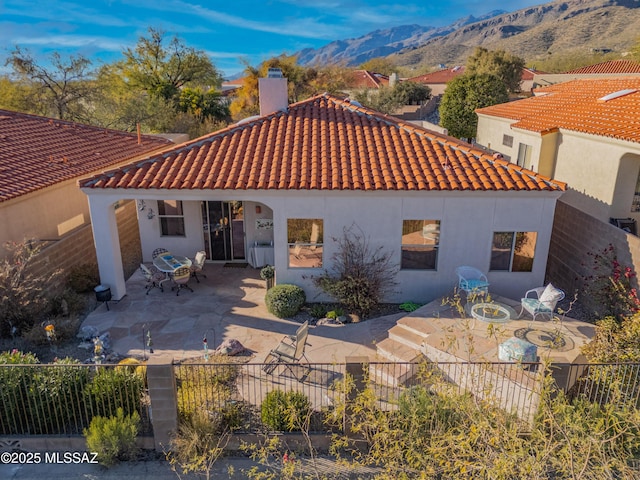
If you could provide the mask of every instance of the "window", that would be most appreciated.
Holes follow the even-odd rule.
[[[287,219],[287,232],[289,256],[289,267],[294,268],[321,268],[323,264],[323,219]]]
[[[503,138],[502,143],[504,146],[511,147],[513,146],[513,136],[509,135],[503,134]]]
[[[517,161],[517,165],[527,169],[531,168],[531,154],[532,146],[521,143],[519,145]]]
[[[528,272],[532,271],[537,236],[537,232],[494,232],[491,255],[490,270],[495,271]]]
[[[158,216],[160,220],[161,236],[185,236],[185,228],[182,201],[170,200],[158,200]]]
[[[437,261],[440,233],[440,220],[403,220],[401,254],[401,269],[432,270],[437,270]]]
[[[632,202],[631,208],[631,212],[639,212],[640,210],[640,173],[639,173],[637,178],[635,190]]]

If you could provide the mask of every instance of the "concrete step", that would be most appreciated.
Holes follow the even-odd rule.
[[[392,339],[402,344],[412,348],[419,351],[421,350],[423,345],[426,338],[424,335],[418,334],[413,330],[406,328],[402,325],[397,324],[388,331],[388,338]]]
[[[414,362],[419,361],[422,357],[422,355],[418,349],[406,345],[391,338],[386,338],[377,344],[377,350],[380,355],[385,357],[394,362]]]
[[[415,375],[417,368],[417,364],[372,364],[370,367],[370,371],[371,379],[378,384],[394,387],[398,387],[404,385]]]
[[[397,325],[400,325],[418,335],[426,337],[438,330],[425,318],[419,317],[406,316],[398,320]]]

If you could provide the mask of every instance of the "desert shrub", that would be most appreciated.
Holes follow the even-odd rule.
[[[332,270],[327,270],[319,276],[313,278],[315,285],[336,300],[350,312],[356,313],[365,318],[382,302],[386,294],[390,292],[396,284],[395,277],[398,268],[391,263],[391,254],[385,251],[382,247],[372,248],[360,229],[354,226],[344,230],[342,238],[332,240],[337,243],[337,247],[332,257]]]
[[[21,422],[20,420],[23,414],[23,403],[26,398],[33,379],[34,369],[16,367],[12,368],[6,367],[12,365],[35,364],[39,363],[37,357],[30,353],[27,354],[14,350],[13,351],[0,353],[0,433],[9,434],[21,433],[17,427]]]
[[[96,263],[89,263],[85,264],[82,264],[71,267],[68,277],[67,282],[70,288],[75,292],[80,293],[92,291],[94,287],[98,285],[100,282],[98,267]]]
[[[49,311],[50,315],[58,316],[71,315],[77,315],[86,311],[87,309],[88,299],[86,295],[82,295],[76,291],[70,288],[66,288],[62,293],[55,295],[50,299],[49,306]]]
[[[325,305],[321,304],[313,304],[309,309],[309,311],[312,317],[317,319],[324,318],[327,313],[327,308]]]
[[[106,416],[113,416],[116,412],[118,408],[122,408],[125,415],[131,415],[135,412],[140,411],[142,394],[144,387],[144,378],[123,368],[110,368],[102,367],[96,374],[90,383],[86,386],[84,391],[86,399],[94,414]]]
[[[265,301],[268,311],[279,318],[291,317],[297,314],[300,309],[304,304],[306,300],[306,296],[304,290],[296,285],[284,284],[279,284],[268,290],[265,297]]]
[[[38,323],[47,310],[49,299],[46,289],[55,284],[61,272],[57,271],[40,275],[35,274],[33,267],[36,262],[40,249],[34,241],[26,241],[22,243],[11,243],[6,246],[12,253],[0,261],[0,321],[0,336],[8,336],[17,333]]]
[[[270,429],[276,431],[288,431],[301,430],[303,425],[305,424],[311,412],[311,406],[308,397],[302,393],[293,391],[284,392],[280,390],[273,390],[266,395],[261,406],[261,419],[264,425]]]
[[[344,311],[342,309],[338,308],[335,309],[330,311],[326,313],[326,318],[331,319],[336,319],[339,317],[344,315]]]
[[[140,418],[138,413],[134,412],[130,415],[125,415],[122,408],[118,408],[116,412],[115,416],[107,417],[97,416],[92,419],[89,428],[83,431],[87,444],[88,450],[98,453],[98,458],[103,465],[107,466],[111,466],[120,460],[130,460],[135,459],[138,453],[138,448],[136,444],[136,439],[140,425]]]

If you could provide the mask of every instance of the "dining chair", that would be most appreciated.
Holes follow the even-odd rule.
[[[144,264],[140,264],[141,271],[147,282],[145,287],[147,296],[153,288],[158,288],[163,292],[162,282],[165,278],[164,274],[153,267],[153,269],[151,269]]]
[[[156,248],[152,253],[152,259],[154,259],[161,255],[168,253],[170,253],[167,249],[163,248]]]
[[[197,274],[199,273],[206,278],[208,277],[203,273],[206,257],[206,251],[198,251],[195,255],[194,260],[190,268],[192,277],[194,277],[198,283],[200,283]]]
[[[191,272],[189,267],[180,267],[173,273],[172,278],[175,285],[172,288],[172,292],[175,288],[176,294],[178,297],[180,292],[183,289],[187,289],[193,292],[191,288],[188,284],[188,282],[191,277]]]

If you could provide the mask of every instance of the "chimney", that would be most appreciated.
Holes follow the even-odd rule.
[[[393,87],[392,88],[397,84],[398,80],[398,74],[395,72],[394,72],[389,75],[389,87]]]
[[[277,68],[269,68],[268,73],[266,78],[259,78],[258,82],[259,92],[260,116],[265,115],[288,108],[288,95],[287,80],[283,75],[281,69]]]

